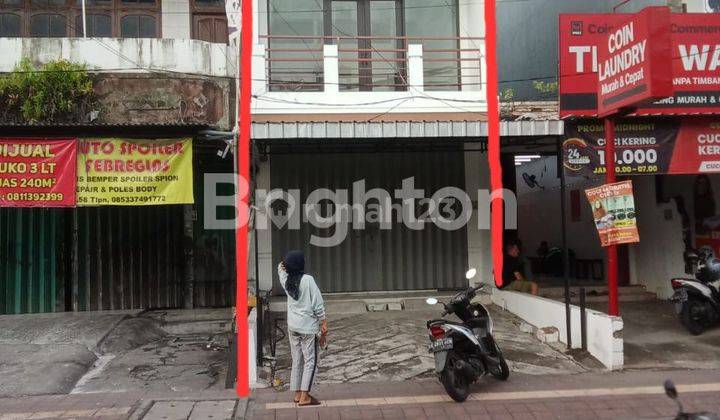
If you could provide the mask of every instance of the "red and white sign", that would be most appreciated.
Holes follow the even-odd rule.
[[[672,62],[672,80],[674,87],[673,95],[665,99],[644,101],[631,115],[691,115],[720,113],[720,14],[689,13],[671,13],[669,27],[671,43],[671,53],[664,58]],[[628,14],[561,14],[559,25],[559,70],[560,116],[564,118],[574,116],[597,117],[597,98],[599,49],[607,45],[608,36],[633,16]]]
[[[615,170],[617,175],[691,174],[708,173],[720,173],[720,123],[717,119],[708,117],[680,118],[644,119],[640,121],[630,119],[617,121],[615,143]],[[598,177],[605,174],[605,163],[609,158],[605,153],[605,138],[604,125],[599,120],[582,120],[566,123],[565,128],[566,139],[563,144],[564,167],[570,174],[592,177]]]
[[[670,37],[670,11],[668,7],[648,7],[633,16],[620,26],[609,33],[605,42],[598,47],[597,75],[598,117],[604,117],[632,107],[644,100],[651,98],[663,98],[671,95],[673,90],[672,79],[672,70],[669,58],[671,54]]]
[[[76,206],[76,197],[77,143],[75,139],[47,140],[43,139],[0,139],[0,207],[63,207]]]

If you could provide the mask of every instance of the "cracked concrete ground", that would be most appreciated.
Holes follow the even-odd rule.
[[[137,391],[152,393],[218,391],[223,390],[227,361],[227,338],[229,310],[196,310],[192,311],[155,311],[143,313],[139,311],[88,313],[74,313],[12,316],[0,316],[0,397],[56,394]]]
[[[328,318],[329,328],[328,348],[321,352],[316,382],[324,383],[402,381],[413,379],[435,378],[433,357],[427,350],[428,343],[426,321],[438,317],[438,311],[433,309],[374,312],[345,315],[333,315]],[[520,320],[509,313],[490,306],[494,322],[495,338],[514,372],[532,374],[570,374],[584,372],[584,368],[570,358],[519,329]],[[279,341],[277,347],[277,375],[285,385],[289,380],[290,359],[287,338]]]

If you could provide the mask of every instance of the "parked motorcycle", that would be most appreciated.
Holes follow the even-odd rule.
[[[675,401],[678,407],[678,412],[674,420],[720,420],[720,418],[715,414],[707,412],[689,413],[685,413],[682,405],[678,398],[678,393],[675,386],[671,380],[666,380],[664,383],[664,387],[666,395]]]
[[[444,319],[435,319],[427,322],[430,341],[429,351],[434,354],[435,364],[435,371],[449,396],[459,403],[465,401],[469,394],[469,385],[488,373],[500,380],[506,380],[509,376],[510,370],[492,335],[493,323],[488,311],[481,303],[471,303],[478,290],[482,289],[483,285],[471,287],[454,295],[446,304],[433,297],[426,300],[429,305],[443,304],[444,309],[442,317],[453,313],[463,322],[455,322]],[[476,275],[476,269],[471,269],[465,274],[468,281]]]
[[[681,322],[692,335],[699,335],[720,320],[720,294],[718,290],[718,282],[720,282],[720,259],[714,258],[711,251],[706,250],[699,252],[692,251],[687,253],[686,257],[694,268],[696,278],[673,278],[670,283],[675,291],[671,299],[675,304],[675,308]]]

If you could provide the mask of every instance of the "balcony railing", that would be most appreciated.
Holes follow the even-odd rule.
[[[259,37],[266,45],[255,45],[253,80],[257,112],[329,112],[327,108],[345,106],[360,109],[396,106],[396,112],[411,111],[415,112],[432,110],[434,112],[466,110],[471,111],[483,111],[485,106],[485,66],[484,39],[467,37],[315,36],[272,35]]]

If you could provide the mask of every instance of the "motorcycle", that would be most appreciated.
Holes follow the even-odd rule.
[[[675,386],[671,380],[666,380],[664,383],[664,387],[666,395],[675,401],[678,407],[678,412],[674,420],[720,420],[720,417],[712,413],[707,412],[689,413],[685,413],[682,405],[678,398],[678,393]]]
[[[703,250],[698,253],[694,251],[686,253],[686,257],[692,266],[694,266],[695,278],[671,278],[671,286],[675,292],[671,299],[675,304],[675,309],[683,326],[693,335],[701,334],[720,319],[720,294],[718,290],[718,283],[720,279],[720,259],[714,258],[712,252],[707,250]]]
[[[493,337],[493,321],[488,311],[481,303],[471,303],[477,292],[483,288],[482,284],[476,287],[471,287],[454,295],[446,304],[433,297],[428,298],[425,302],[431,305],[443,304],[444,310],[440,319],[434,319],[427,322],[430,343],[429,351],[434,354],[435,371],[449,396],[457,402],[464,402],[469,394],[469,386],[483,376],[490,374],[500,380],[506,380],[510,373],[509,367]],[[463,322],[455,322],[441,318],[453,313]],[[476,275],[476,270],[472,268],[465,274],[468,281]]]

